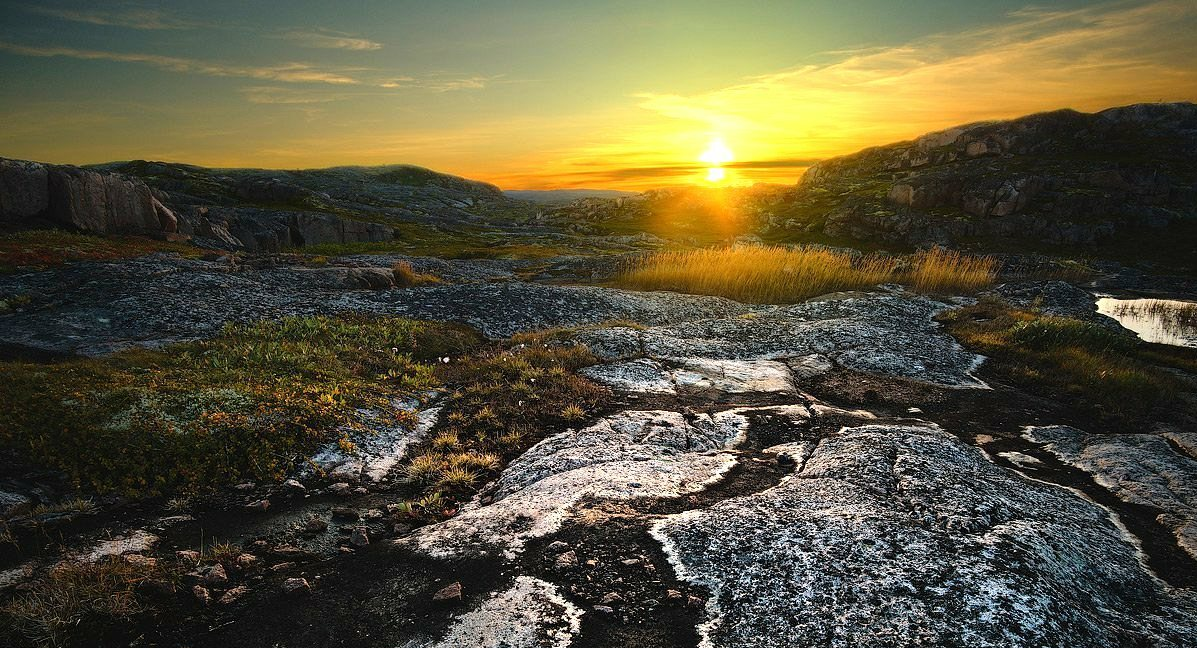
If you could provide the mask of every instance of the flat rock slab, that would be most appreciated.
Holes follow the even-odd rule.
[[[628,411],[603,419],[591,427],[564,432],[544,439],[508,466],[491,491],[492,503],[483,506],[476,497],[450,520],[423,528],[399,541],[435,557],[498,552],[514,557],[530,539],[546,536],[558,530],[574,506],[585,499],[626,500],[647,497],[674,497],[699,491],[728,472],[737,463],[733,455],[719,451],[743,441],[749,420],[737,410],[689,417],[670,411]]]
[[[1065,489],[1027,480],[992,463],[980,452],[933,426],[869,425],[851,428],[818,442],[798,443],[782,450],[798,459],[798,471],[774,488],[666,518],[653,527],[682,578],[710,588],[709,620],[700,627],[703,647],[729,647],[965,645],[970,646],[1186,646],[1197,634],[1197,601],[1189,590],[1169,590],[1144,569],[1138,552],[1101,507]]]
[[[1043,448],[1063,461],[1090,474],[1095,482],[1125,502],[1149,506],[1162,512],[1157,521],[1173,532],[1180,547],[1197,559],[1197,460],[1173,449],[1168,440],[1191,441],[1190,435],[1121,434],[1109,435],[1095,435],[1067,426],[1038,426],[1026,428],[1024,435],[1029,441],[1046,444]]]
[[[0,315],[0,343],[48,353],[98,355],[136,346],[149,347],[215,336],[225,323],[321,314],[368,313],[467,323],[491,337],[505,337],[517,332],[626,319],[657,325],[704,317],[727,316],[748,311],[749,307],[726,299],[668,293],[643,293],[593,287],[564,287],[517,282],[448,284],[418,288],[369,290],[360,276],[378,280],[380,268],[339,267],[311,268],[287,265],[248,267],[221,261],[182,259],[163,254],[116,262],[86,262],[35,273],[0,276],[0,299],[19,295],[30,301],[21,311]]]
[[[363,425],[363,429],[353,431],[348,438],[354,445],[353,451],[347,451],[337,443],[327,445],[311,458],[311,464],[335,480],[380,482],[387,478],[405,456],[408,448],[423,439],[437,422],[440,411],[439,406],[417,411],[414,425],[403,425],[387,417],[387,413],[370,410],[357,410],[357,417]],[[419,402],[396,402],[395,408],[415,411]],[[305,475],[311,469],[305,466]]]
[[[949,305],[915,295],[855,293],[784,306],[756,307],[753,311],[725,316],[718,315],[641,329],[620,326],[583,331],[576,337],[602,359],[622,364],[590,370],[589,375],[616,388],[659,393],[673,393],[682,387],[705,388],[733,393],[748,391],[785,391],[791,378],[808,378],[831,369],[832,364],[855,370],[915,379],[950,387],[987,387],[973,373],[984,359],[962,348],[953,338],[942,331],[932,317]],[[790,365],[790,373],[770,362],[784,362]]]
[[[580,630],[582,611],[566,600],[554,585],[529,576],[518,576],[510,588],[495,594],[483,601],[479,607],[456,618],[446,636],[434,643],[408,642],[404,648],[428,647],[433,648],[567,648]]]

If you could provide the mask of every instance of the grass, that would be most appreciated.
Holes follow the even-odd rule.
[[[75,233],[62,230],[30,230],[0,236],[0,273],[42,269],[75,261],[94,260],[112,260],[136,257],[156,252],[172,252],[191,257],[198,257],[206,251],[187,243],[164,241],[144,237],[120,235],[98,235]]]
[[[1191,329],[1197,329],[1197,303],[1189,303],[1152,299],[1137,303],[1121,304],[1115,308],[1115,313],[1120,316],[1128,316],[1142,318],[1151,318],[1158,321],[1170,330]]]
[[[64,562],[54,567],[42,578],[36,580],[30,590],[16,596],[0,606],[1,636],[7,635],[11,645],[47,646],[86,645],[96,640],[96,628],[127,621],[146,608],[136,593],[139,584],[152,579],[170,579],[164,568],[131,564],[115,556],[95,564]]]
[[[404,469],[407,476],[421,484],[427,494],[450,498],[469,492],[498,473],[505,464],[550,432],[563,429],[597,410],[605,391],[577,375],[574,370],[596,362],[586,347],[563,342],[550,334],[516,335],[504,345],[475,352],[437,369],[438,378],[452,390],[442,403],[442,414],[430,438],[414,450]]]
[[[1185,387],[1177,376],[1157,366],[1162,364],[1191,370],[1197,366],[1186,349],[1163,349],[1158,345],[1146,345],[1096,324],[1069,318],[1046,316],[1032,311],[1016,309],[996,300],[983,300],[974,305],[946,312],[938,318],[946,329],[967,347],[990,358],[989,366],[999,377],[1043,396],[1063,401],[1084,414],[1117,422],[1140,422],[1155,410],[1176,405],[1178,392]]]
[[[442,282],[440,278],[434,275],[425,273],[419,273],[414,271],[410,263],[405,261],[395,262],[392,268],[396,287],[404,288],[438,284]]]
[[[393,397],[422,392],[438,384],[433,358],[460,355],[480,342],[476,333],[463,327],[384,317],[308,317],[230,326],[212,340],[172,346],[162,350],[132,350],[97,359],[76,359],[49,365],[15,362],[0,363],[0,401],[21,405],[0,410],[0,445],[30,464],[62,471],[75,486],[91,492],[141,496],[193,494],[245,480],[266,481],[281,479],[322,445],[340,440],[358,425],[355,408],[368,407],[391,413]],[[396,412],[396,418],[405,423],[409,412]]]
[[[953,251],[936,248],[910,256],[904,270],[897,258],[878,255],[855,256],[844,252],[819,248],[752,245],[654,253],[639,261],[616,280],[621,286],[643,290],[669,290],[696,294],[715,295],[752,303],[780,303],[793,302],[829,292],[868,288],[884,282],[903,282],[922,292],[973,292],[992,284],[997,272],[997,261],[988,258],[967,256]]]

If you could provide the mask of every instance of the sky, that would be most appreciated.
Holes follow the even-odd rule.
[[[222,167],[312,168],[342,165],[415,164],[497,184],[506,189],[593,188],[641,189],[683,183],[794,183],[811,162],[961,124],[1067,107],[1087,111],[1144,101],[1197,101],[1197,0],[1046,2],[905,0],[791,0],[787,2],[521,2],[287,1],[0,2],[0,156],[80,165],[137,158]],[[708,170],[711,150],[720,151],[720,173]]]

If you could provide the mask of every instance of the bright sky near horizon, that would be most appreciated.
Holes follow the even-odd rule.
[[[141,158],[228,167],[306,168],[339,165],[416,164],[517,189],[585,187],[636,189],[725,177],[732,182],[794,182],[811,161],[967,122],[1065,107],[1088,110],[1143,101],[1197,100],[1197,0],[1088,2],[825,0],[774,2],[425,2],[210,1],[72,2],[0,2],[0,156],[78,164]],[[714,175],[699,158],[719,141],[735,156]]]

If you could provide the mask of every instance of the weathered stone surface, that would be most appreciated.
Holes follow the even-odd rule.
[[[1064,489],[1028,481],[989,462],[982,453],[936,428],[874,425],[846,429],[817,443],[796,443],[790,453],[802,457],[797,472],[774,488],[661,520],[654,529],[682,578],[710,587],[709,620],[701,626],[704,646],[777,647],[798,645],[857,646],[928,645],[1009,646],[1188,645],[1197,627],[1197,604],[1191,592],[1167,589],[1144,569],[1137,551],[1102,508]]]
[[[339,443],[331,443],[320,450],[303,469],[303,474],[308,476],[311,467],[318,468],[334,479],[347,479],[355,482],[362,480],[376,482],[384,480],[404,457],[408,447],[424,438],[437,421],[440,410],[438,406],[418,411],[415,425],[411,427],[397,424],[382,413],[369,410],[358,410],[357,417],[362,426],[350,432],[350,439],[354,445],[354,452],[347,452]],[[416,401],[394,402],[394,407],[401,410],[414,410],[420,406]],[[349,487],[345,484],[346,493]]]
[[[44,165],[36,163],[5,159],[0,159],[0,222],[13,223],[22,223],[43,213],[49,207],[49,187],[47,171]]]
[[[97,562],[108,557],[143,552],[152,548],[159,540],[158,536],[142,530],[136,530],[124,535],[97,542],[84,556],[84,560],[91,562]]]
[[[408,647],[431,646],[438,648],[455,648],[467,646],[481,648],[564,648],[571,645],[573,636],[579,632],[583,612],[566,600],[554,585],[528,576],[518,576],[511,587],[488,598],[476,609],[457,617],[446,636],[434,643],[409,643]]]
[[[420,529],[398,542],[410,544],[433,556],[502,552],[510,556],[520,551],[528,540],[554,533],[577,503],[588,498],[617,500],[645,497],[668,497],[697,492],[735,466],[735,456],[717,451],[741,442],[749,421],[736,410],[709,415],[703,414],[688,418],[671,411],[629,411],[609,417],[588,428],[564,432],[545,439],[510,464],[491,490],[492,503],[482,506],[476,498],[447,521]]]
[[[758,362],[804,358],[812,364],[800,368],[802,375],[816,375],[826,362],[861,371],[912,378],[951,387],[986,387],[973,373],[983,359],[961,348],[951,337],[940,331],[932,316],[948,306],[919,296],[900,294],[870,294],[856,293],[825,297],[789,306],[757,307],[750,317],[712,317],[640,330],[623,327],[582,332],[576,337],[601,357],[610,361],[643,354],[656,361],[644,361],[588,370],[591,376],[619,388],[662,393],[676,392],[679,377],[697,388],[705,386],[728,392],[758,391],[787,391],[785,373],[779,363]],[[692,375],[665,370],[669,361],[691,369]],[[618,337],[626,338],[620,344],[613,340]]]
[[[17,294],[30,297],[30,307],[0,316],[0,342],[52,352],[102,354],[133,346],[152,346],[212,336],[228,321],[242,322],[283,316],[362,312],[461,322],[478,327],[489,336],[504,337],[516,332],[632,318],[654,325],[745,312],[749,307],[726,299],[662,293],[641,293],[592,287],[572,287],[519,283],[466,284],[374,291],[326,287],[310,282],[308,269],[287,266],[243,267],[220,261],[205,261],[154,256],[116,263],[82,263],[43,272],[0,276],[0,295]]]
[[[1079,468],[1092,475],[1095,482],[1125,502],[1150,506],[1162,512],[1158,520],[1176,535],[1178,544],[1197,559],[1197,460],[1174,451],[1164,436],[1152,434],[1108,434],[1093,435],[1068,426],[1037,426],[1027,428],[1023,435],[1033,442],[1046,444],[1044,448],[1065,462]]]

